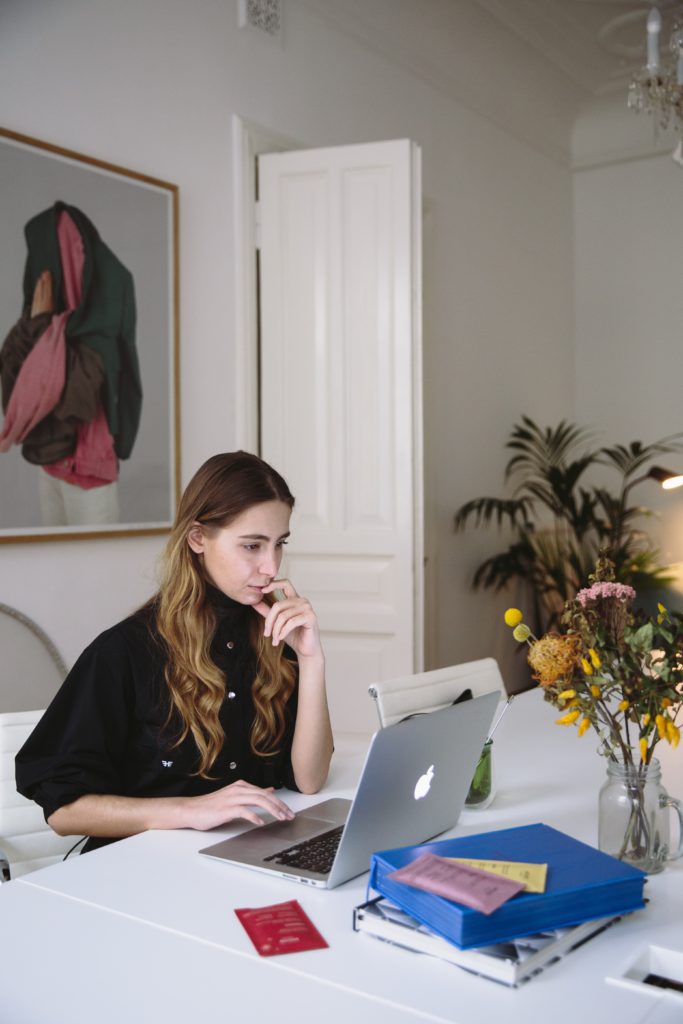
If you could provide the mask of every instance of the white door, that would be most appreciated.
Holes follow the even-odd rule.
[[[422,667],[423,629],[422,478],[420,340],[420,150],[407,140],[259,156],[261,395],[261,453],[284,474],[296,498],[293,538],[288,549],[287,570],[298,590],[310,598],[319,615],[325,644],[331,713],[335,729],[366,732],[377,727],[376,712],[366,690],[372,681],[415,672]]]

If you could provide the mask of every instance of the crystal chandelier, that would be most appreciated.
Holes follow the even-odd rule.
[[[670,57],[660,58],[660,39],[662,20],[659,10],[654,6],[647,16],[647,64],[633,76],[629,89],[628,108],[654,115],[659,126],[665,129],[670,125],[683,132],[683,17],[680,13],[674,19],[669,42]]]

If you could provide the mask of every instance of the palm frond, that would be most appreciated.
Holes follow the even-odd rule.
[[[600,448],[597,454],[597,461],[605,465],[610,465],[619,470],[626,481],[636,473],[644,469],[648,462],[660,455],[683,451],[683,433],[679,433],[646,445],[636,440],[627,445],[618,445]]]
[[[482,497],[466,503],[457,510],[454,519],[455,531],[461,531],[471,519],[475,528],[495,522],[499,528],[506,524],[513,528],[527,525],[533,515],[533,502],[527,498],[521,498],[503,499],[491,497]]]
[[[586,444],[590,438],[589,432],[573,424],[563,420],[554,428],[541,428],[528,417],[524,416],[521,423],[514,426],[506,447],[518,452],[508,462],[505,469],[505,480],[522,471],[545,476],[549,467],[565,465],[579,447]],[[595,456],[590,455],[591,462]]]
[[[497,553],[481,563],[474,574],[472,585],[474,589],[484,588],[498,591],[504,588],[515,579],[526,578],[532,572],[533,566],[532,554],[527,543],[523,541],[511,545],[506,551]]]

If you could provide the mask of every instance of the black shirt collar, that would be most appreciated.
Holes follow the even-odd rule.
[[[229,618],[235,620],[243,618],[246,619],[249,611],[249,606],[236,601],[207,581],[206,586],[207,599],[214,611],[219,621]]]

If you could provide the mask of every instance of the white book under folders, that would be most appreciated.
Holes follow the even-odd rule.
[[[517,987],[606,929],[621,918],[613,917],[590,921],[571,927],[554,929],[489,946],[461,949],[436,934],[381,896],[354,908],[353,923],[354,930],[414,952],[425,954],[447,961],[467,971],[512,987]]]

